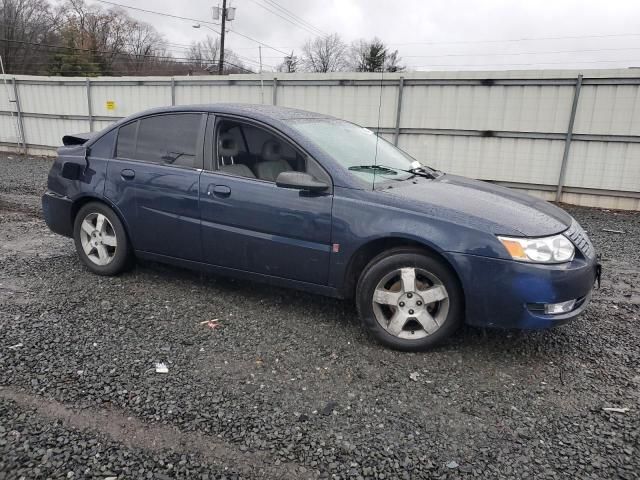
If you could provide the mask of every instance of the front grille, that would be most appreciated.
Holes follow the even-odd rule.
[[[574,220],[571,225],[563,234],[570,239],[574,244],[582,253],[586,258],[593,259],[595,255],[595,250],[588,236],[582,227]]]

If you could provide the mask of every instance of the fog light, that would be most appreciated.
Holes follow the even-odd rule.
[[[544,309],[546,314],[557,314],[566,313],[572,311],[575,305],[576,299],[567,301],[553,304],[545,304]]]

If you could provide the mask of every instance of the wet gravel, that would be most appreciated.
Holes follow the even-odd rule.
[[[439,349],[421,354],[398,353],[380,347],[362,331],[351,303],[256,284],[208,276],[155,264],[144,264],[117,278],[103,278],[88,273],[76,258],[71,240],[48,233],[37,207],[51,161],[0,155],[0,478],[482,478],[640,478],[640,214],[565,206],[589,233],[603,260],[604,280],[585,315],[566,326],[538,333],[464,328]],[[167,374],[155,373],[156,362],[166,363]],[[219,326],[211,329],[206,322],[216,319]],[[610,407],[625,409],[622,413],[603,410]],[[623,230],[623,234],[606,232],[602,229]]]

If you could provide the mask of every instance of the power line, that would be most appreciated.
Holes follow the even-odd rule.
[[[491,43],[502,43],[527,41],[548,40],[580,39],[589,38],[629,37],[636,36],[640,36],[640,33],[623,33],[621,34],[582,35],[572,36],[538,37],[526,37],[511,39],[480,40],[458,41],[436,41],[416,42],[394,43],[389,43],[390,46],[424,45],[464,44]]]
[[[115,55],[119,55],[137,57],[173,59],[173,60],[177,59],[192,60],[188,57],[178,57],[149,54],[139,54],[128,52],[105,51],[89,49],[85,48],[60,45],[45,44],[41,43],[10,39],[4,38],[0,38],[0,41],[4,41],[14,43],[33,45],[39,47],[61,49],[65,50],[68,49],[88,52],[96,54]]]
[[[516,66],[526,66],[549,65],[561,65],[584,64],[613,63],[621,63],[630,62],[640,64],[640,59],[621,59],[619,60],[604,60],[582,61],[545,62],[519,63],[509,63],[477,64],[439,64],[417,65],[407,65],[408,68],[419,68],[442,67],[453,67],[457,68],[464,67],[480,67],[503,66],[507,67]]]
[[[98,2],[133,10],[144,11],[144,12],[158,15],[168,17],[200,23],[219,26],[219,24],[213,22],[185,17],[178,16],[167,13],[133,7],[106,0],[94,0]],[[232,29],[228,31],[259,44],[265,47],[288,56],[288,53],[281,50],[268,44]],[[214,32],[219,34],[220,32],[214,30]]]
[[[553,51],[541,51],[519,52],[500,52],[496,53],[492,52],[482,53],[478,52],[462,53],[439,54],[429,55],[403,55],[402,58],[434,58],[457,57],[472,57],[495,56],[509,56],[532,55],[560,54],[571,53],[584,53],[607,52],[633,50],[640,50],[640,47],[621,47],[619,48],[589,49],[561,50]],[[281,58],[279,57],[267,56],[266,58]]]
[[[164,42],[165,45],[171,45],[189,48],[193,45],[171,42]],[[254,50],[257,48],[254,46],[250,47],[235,47],[232,49],[234,52],[240,50]],[[293,48],[297,48],[294,46],[281,46],[277,48],[287,48],[285,49]],[[265,58],[281,58],[281,56],[272,56],[270,57],[262,57]]]
[[[329,36],[326,32],[317,27],[303,18],[295,14],[290,10],[284,7],[274,0],[262,0],[285,12],[290,16],[309,26],[315,30],[319,32],[324,36]]]
[[[308,32],[315,36],[325,36],[324,34],[320,33],[296,20],[286,17],[277,11],[272,9],[268,6],[261,3],[255,0],[250,0],[255,4],[267,11],[290,23],[295,26]]]
[[[161,59],[169,62],[181,64],[193,64],[194,60],[188,57],[177,57],[164,55],[144,54],[139,54],[128,52],[119,52],[95,50],[85,48],[64,46],[38,43],[4,38],[0,38],[0,41],[4,41],[14,43],[32,45],[44,48],[81,51],[97,54],[111,55],[117,60],[118,56],[128,58],[126,59],[147,58]],[[244,70],[250,73],[256,73],[239,65],[226,62],[233,66]],[[184,62],[180,62],[177,60],[187,60]]]
[[[424,55],[403,55],[403,58],[430,58],[453,57],[485,56],[508,56],[531,55],[558,54],[571,53],[586,53],[613,51],[636,50],[640,50],[640,47],[621,47],[619,48],[591,49],[561,50],[555,51],[544,51],[501,53],[469,53],[462,54],[458,53],[452,54]]]
[[[260,65],[260,62],[252,59],[248,57],[240,55],[232,51],[231,52],[240,59],[254,64],[256,65]],[[275,69],[275,66],[263,63],[262,62],[262,66],[265,67],[265,66],[271,68]]]
[[[166,49],[170,51],[179,49],[183,51],[175,53],[184,54],[185,51],[189,51],[194,45],[177,44],[169,43],[164,43],[169,47]],[[230,52],[239,58],[254,64],[259,65],[259,61],[253,59],[249,57],[241,55],[237,53],[235,48],[233,49],[226,49],[227,52]],[[264,66],[276,69],[275,66],[263,63],[263,67]],[[282,58],[280,57],[269,57],[272,58]],[[255,49],[255,46],[250,48]]]
[[[146,13],[154,14],[192,22],[201,23],[205,23],[218,26],[221,24],[213,22],[208,21],[204,21],[192,18],[180,16],[172,14],[154,11],[141,8],[137,7],[129,6],[105,0],[95,0],[95,1],[106,4],[138,11]]]

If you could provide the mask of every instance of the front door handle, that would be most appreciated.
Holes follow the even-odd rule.
[[[207,195],[210,196],[214,195],[220,197],[229,197],[231,192],[231,190],[228,186],[222,185],[218,185],[210,184],[208,187],[207,191]]]
[[[121,172],[121,174],[122,178],[126,180],[130,180],[135,178],[135,174],[134,170],[130,169],[123,169]]]

